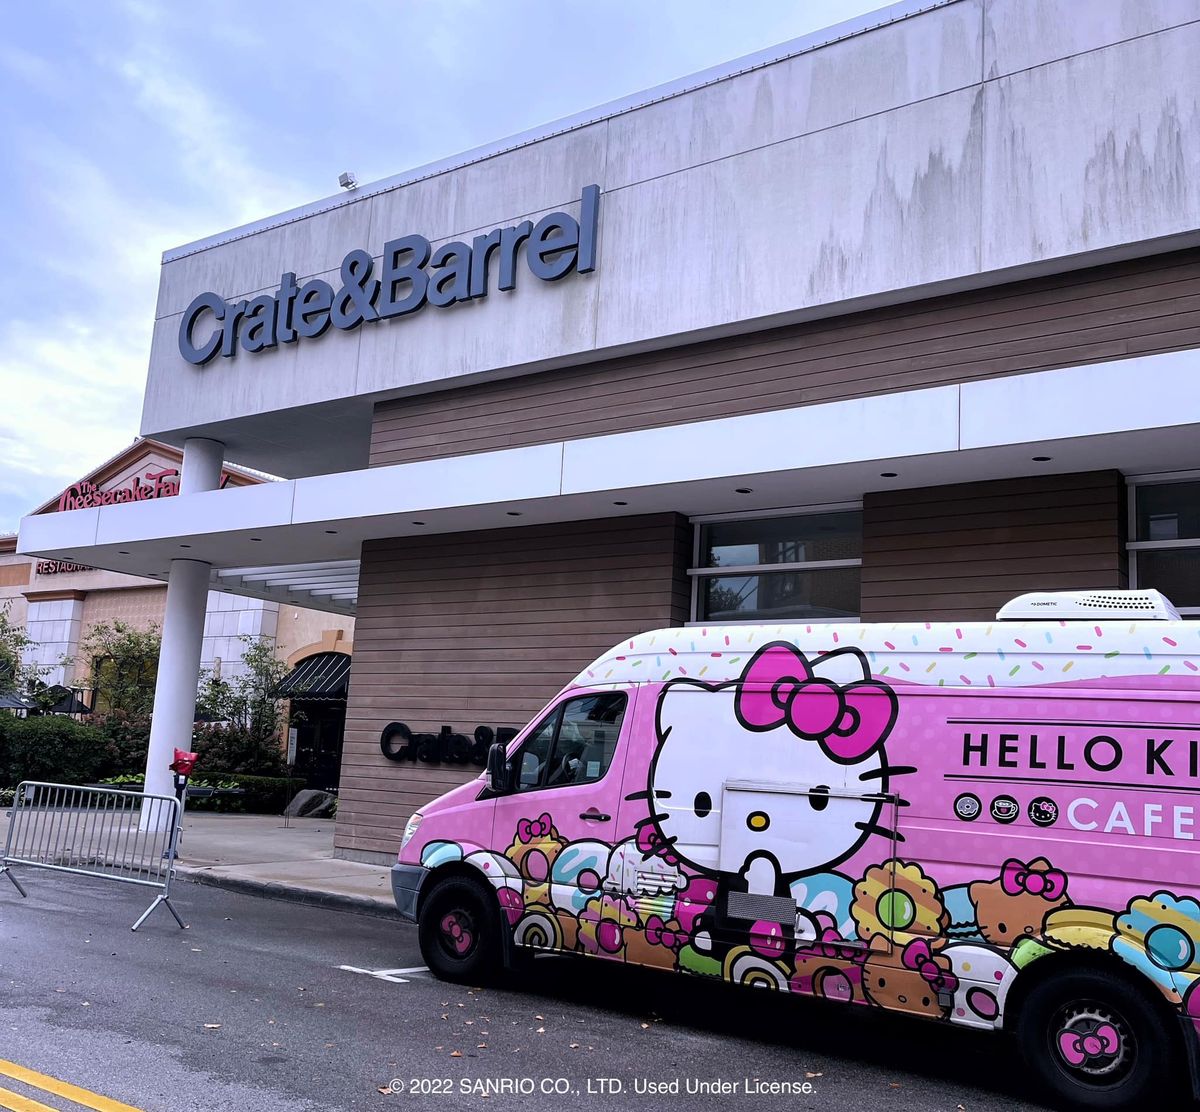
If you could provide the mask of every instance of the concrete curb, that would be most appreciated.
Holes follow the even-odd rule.
[[[257,897],[304,904],[323,908],[396,920],[401,918],[397,909],[389,903],[365,897],[311,889],[298,886],[213,873],[205,869],[177,866],[176,875],[178,880],[219,888]]]

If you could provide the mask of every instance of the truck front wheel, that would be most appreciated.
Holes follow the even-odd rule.
[[[419,916],[418,935],[422,955],[430,970],[441,979],[458,983],[478,983],[497,973],[500,967],[500,918],[498,904],[492,893],[481,884],[457,875],[440,881],[424,899]]]
[[[1079,970],[1052,976],[1031,990],[1018,1017],[1017,1041],[1035,1082],[1034,1096],[1053,1094],[1052,1105],[1080,1109],[1128,1110],[1172,1106],[1167,1093],[1178,1088],[1182,1074],[1177,1032],[1147,995],[1123,979],[1097,971]]]

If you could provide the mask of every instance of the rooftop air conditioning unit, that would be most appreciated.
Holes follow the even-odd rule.
[[[1156,589],[1134,591],[1109,590],[1053,592],[1033,592],[1021,595],[1005,604],[996,615],[999,620],[1092,620],[1105,618],[1178,621],[1181,617],[1171,602]]]

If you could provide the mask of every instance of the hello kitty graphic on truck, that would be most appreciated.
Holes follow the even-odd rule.
[[[1078,1107],[1138,1108],[1165,1084],[1195,1083],[1200,1052],[1200,864],[1194,810],[1200,789],[1200,622],[1183,621],[1156,592],[1094,592],[1017,598],[992,623],[675,628],[634,636],[583,670],[509,746],[493,746],[485,774],[425,807],[408,823],[392,882],[399,909],[418,924],[423,954],[438,975],[472,982],[522,949],[582,954],[1015,1034],[1042,1095]]]
[[[640,823],[658,831],[661,847],[698,872],[716,878],[743,907],[777,908],[782,923],[795,918],[800,937],[817,937],[816,917],[795,905],[790,885],[800,877],[830,869],[852,855],[872,833],[889,834],[877,821],[888,801],[889,770],[882,746],[896,719],[898,701],[890,687],[871,679],[867,660],[858,649],[842,649],[821,657],[814,668],[790,642],[771,642],[756,652],[737,679],[717,686],[686,678],[665,685],[657,706],[657,748],[650,769],[648,792],[654,812]]]

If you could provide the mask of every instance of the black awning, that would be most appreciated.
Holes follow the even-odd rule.
[[[0,709],[25,710],[31,710],[37,707],[37,701],[15,692],[0,693]]]
[[[280,682],[275,692],[278,697],[297,699],[346,699],[351,657],[345,653],[333,652],[323,652],[303,659]]]
[[[79,714],[90,714],[91,710],[73,691],[61,685],[53,685],[47,690],[47,695],[55,699],[54,703],[48,707],[49,713],[74,715]]]

